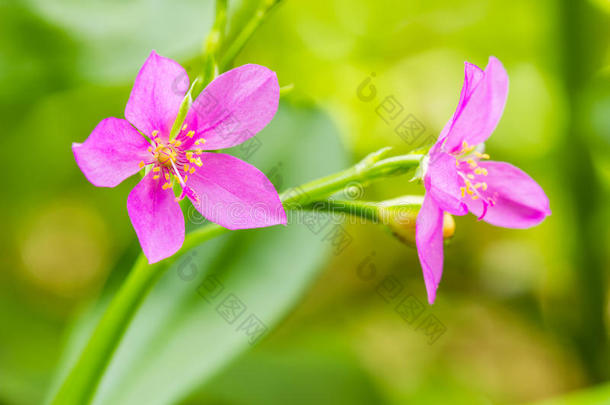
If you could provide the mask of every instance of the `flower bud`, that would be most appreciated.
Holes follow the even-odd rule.
[[[379,203],[378,208],[380,220],[387,226],[394,235],[404,243],[410,246],[415,246],[415,234],[416,220],[423,201],[422,197],[417,197],[407,196]],[[445,212],[443,218],[443,239],[449,239],[455,234],[455,222],[451,214]]]

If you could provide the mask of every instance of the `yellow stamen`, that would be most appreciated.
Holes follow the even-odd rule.
[[[167,182],[163,184],[162,189],[165,190],[171,187],[171,184],[168,182]]]
[[[187,135],[189,138],[193,138],[193,137],[195,133],[195,132],[191,130],[192,131],[188,131]]]
[[[160,177],[160,175],[154,175],[153,178],[155,180],[159,179]]]
[[[145,165],[144,161],[140,161],[142,162],[139,162],[139,168],[143,168]]]
[[[490,157],[491,156],[487,154],[483,154],[478,152],[474,152],[475,156],[476,156],[482,159],[489,159]]]
[[[191,174],[193,174],[195,171],[196,170],[195,167],[192,167],[189,172]]]
[[[182,130],[186,130],[187,126],[187,124],[184,124],[183,128],[182,126]]]
[[[158,172],[162,169],[161,168],[157,166],[153,168],[153,172]]]
[[[481,183],[477,183],[474,187],[476,188],[474,189],[482,188],[483,191],[486,191],[488,186],[487,187],[487,183],[483,182],[479,182]]]

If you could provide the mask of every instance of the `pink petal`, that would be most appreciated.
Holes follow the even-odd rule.
[[[185,121],[189,130],[195,131],[195,135],[192,139],[188,138],[183,140],[184,147],[189,148],[192,142],[200,138],[205,138],[205,143],[201,149],[214,150],[231,147],[241,143],[253,136],[267,125],[274,116],[277,110],[279,101],[279,84],[275,73],[265,67],[253,64],[248,64],[231,70],[220,75],[209,84],[193,103]]]
[[[153,172],[150,172],[136,185],[129,195],[127,201],[128,213],[144,253],[151,264],[159,261],[172,255],[179,250],[183,243],[185,235],[185,225],[183,215],[178,203],[175,202],[175,197],[171,188],[162,190],[163,179],[153,179]]]
[[[456,110],[451,118],[444,127],[439,137],[438,146],[440,146],[447,136],[454,123],[462,112],[473,91],[476,87],[480,80],[484,75],[484,71],[477,66],[468,62],[465,62],[465,72],[464,79],[459,101]]]
[[[140,170],[139,162],[146,161],[151,158],[151,154],[147,151],[149,144],[145,138],[125,120],[116,118],[108,118],[101,121],[82,144],[73,143],[72,148],[77,164],[89,181],[97,187],[113,187]]]
[[[168,58],[162,57],[153,50],[140,70],[133,87],[125,111],[125,118],[146,135],[151,136],[154,130],[158,130],[162,140],[167,140],[182,101],[189,87],[189,80],[186,71],[176,62]]]
[[[231,230],[262,227],[286,223],[286,216],[278,195],[274,187],[264,174],[254,167],[230,155],[219,153],[205,153],[200,156],[204,164],[193,174],[189,174],[187,184],[192,190],[196,198],[187,194],[197,209],[209,220]]]
[[[428,298],[430,305],[434,302],[436,295],[436,291],[441,279],[443,267],[443,212],[438,206],[433,199],[426,195],[423,202],[422,207],[416,219],[416,243],[419,259],[422,267]]]
[[[460,185],[455,158],[448,154],[441,152],[431,154],[425,180],[427,195],[434,199],[441,209],[455,215],[465,215],[468,211],[466,206],[462,203],[461,198]]]
[[[448,128],[444,130],[446,137],[444,150],[448,152],[455,152],[460,150],[464,141],[471,145],[476,145],[485,141],[494,131],[502,115],[508,92],[508,77],[504,68],[499,60],[490,56],[488,65],[483,73],[474,65],[466,64],[466,73],[459,104]]]
[[[545,217],[551,214],[548,198],[540,186],[528,175],[517,167],[504,162],[486,161],[488,162],[479,162],[479,167],[485,168],[488,172],[488,176],[480,176],[476,181],[485,181],[488,187],[486,191],[479,190],[484,197],[493,199],[496,204],[487,207],[487,211],[482,219],[487,222],[494,225],[507,228],[528,228],[536,225],[543,221]],[[484,211],[484,206],[480,199],[474,200],[464,198],[470,212],[480,217]]]

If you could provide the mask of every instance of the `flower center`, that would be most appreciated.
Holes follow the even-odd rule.
[[[159,145],[156,150],[154,154],[155,157],[159,163],[159,164],[167,167],[171,167],[172,163],[175,163],[177,154],[177,152],[171,147]]]
[[[200,156],[204,152],[198,146],[204,143],[205,139],[198,139],[192,144],[196,145],[197,149],[184,148],[183,142],[188,142],[188,138],[192,138],[196,132],[190,130],[185,134],[187,127],[185,124],[178,136],[165,144],[160,138],[158,130],[153,131],[151,135],[151,146],[147,149],[152,155],[153,160],[146,163],[142,160],[139,165],[142,168],[149,164],[152,164],[153,180],[157,180],[164,179],[162,189],[168,189],[173,187],[175,181],[179,183],[183,190],[181,197],[176,197],[176,201],[181,200],[185,195],[191,191],[186,185],[188,179],[188,175],[194,174],[198,167],[202,167],[203,163]]]
[[[458,174],[463,180],[464,186],[460,187],[462,199],[468,196],[473,200],[480,200],[483,205],[483,211],[479,219],[481,219],[485,216],[488,206],[495,206],[494,197],[486,193],[488,186],[485,178],[488,174],[487,169],[479,166],[478,162],[482,159],[489,159],[489,155],[476,151],[474,146],[469,146],[465,140],[462,145],[462,149],[458,152],[454,154],[458,170]]]

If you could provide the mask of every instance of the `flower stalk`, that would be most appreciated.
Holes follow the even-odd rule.
[[[265,0],[259,7],[237,36],[224,53],[219,64],[222,70],[226,69],[230,66],[252,36],[273,8],[279,4],[282,0]]]

